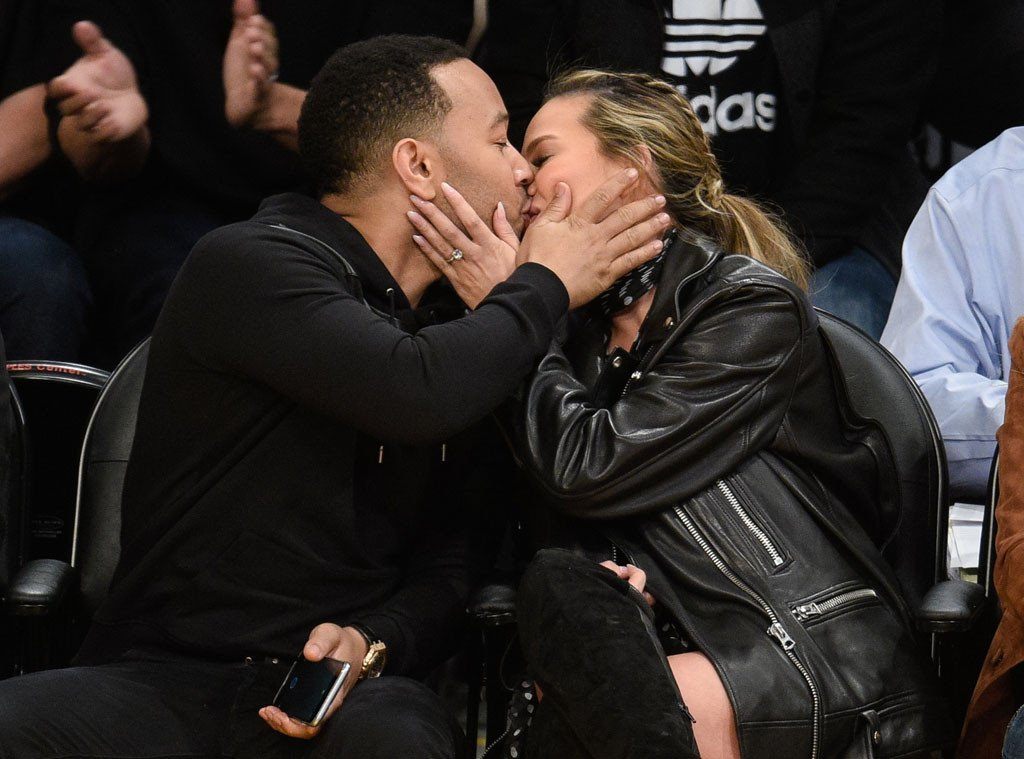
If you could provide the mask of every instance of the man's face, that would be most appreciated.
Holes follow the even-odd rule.
[[[508,115],[497,88],[483,70],[468,60],[462,59],[433,69],[432,75],[451,100],[452,106],[441,129],[440,147],[445,163],[445,180],[461,193],[485,223],[490,227],[497,203],[502,201],[508,219],[517,234],[521,234],[524,226],[524,212],[529,203],[526,189],[533,178],[532,169],[522,156],[507,140]],[[442,194],[434,200],[454,221],[459,222]]]

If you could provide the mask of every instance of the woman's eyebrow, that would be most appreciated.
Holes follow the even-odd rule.
[[[556,136],[552,134],[545,134],[537,137],[530,141],[530,143],[525,146],[522,152],[523,154],[527,154],[540,143],[548,139],[552,139]]]

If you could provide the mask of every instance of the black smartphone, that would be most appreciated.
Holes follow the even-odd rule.
[[[301,654],[292,665],[273,700],[272,705],[282,710],[289,716],[313,727],[318,726],[325,716],[328,709],[341,689],[351,669],[350,663],[328,658],[315,662],[308,661]]]

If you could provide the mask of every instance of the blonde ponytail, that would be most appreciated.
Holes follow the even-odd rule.
[[[683,228],[708,238],[727,252],[741,253],[763,262],[806,290],[810,272],[804,253],[778,217],[762,208],[755,200],[727,193],[709,140],[689,102],[670,84],[646,74],[580,70],[557,75],[548,86],[547,101],[556,97],[583,96],[590,98],[582,120],[608,156],[625,159],[643,169],[642,148],[649,150],[652,165],[647,178],[667,197],[667,212]]]

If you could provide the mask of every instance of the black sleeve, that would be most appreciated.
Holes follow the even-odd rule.
[[[343,625],[356,624],[369,629],[388,646],[388,660],[386,670],[388,674],[422,677],[452,654],[462,642],[469,582],[468,551],[469,527],[462,504],[450,504],[437,511],[409,558],[400,587],[380,606],[338,623]]]
[[[709,307],[666,353],[618,402],[608,408],[597,407],[560,349],[553,349],[542,361],[507,429],[519,460],[548,495],[552,506],[566,515],[591,519],[615,518],[657,512],[702,489],[775,439],[801,371],[803,322],[792,295],[779,287],[747,287]]]
[[[409,563],[400,589],[380,607],[360,614],[347,622],[366,626],[387,643],[389,650],[388,674],[422,675],[457,651],[464,641],[467,599],[469,592],[490,577],[495,558],[497,543],[504,535],[510,495],[516,491],[510,485],[509,478],[521,478],[492,420],[488,419],[448,442],[445,475],[438,485],[428,522]]]
[[[934,69],[940,17],[932,0],[839,0],[819,65],[812,116],[794,168],[771,194],[805,240],[817,266],[846,252],[861,230],[869,213],[876,207],[894,166],[910,138]]]
[[[537,264],[523,264],[472,313],[458,320],[407,334],[368,308],[347,290],[336,262],[327,262],[264,225],[245,223],[220,229],[200,240],[176,285],[182,329],[192,330],[187,347],[199,362],[268,386],[285,397],[385,442],[419,444],[444,440],[469,427],[494,409],[532,369],[543,354],[569,304],[565,287],[549,269]]]

